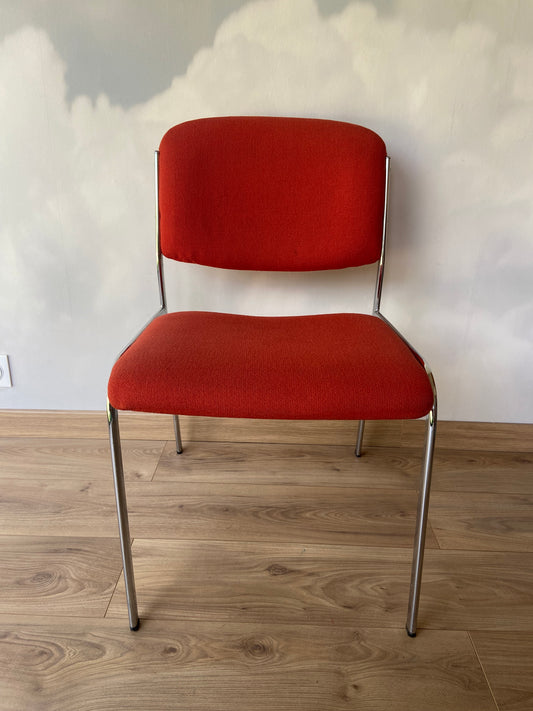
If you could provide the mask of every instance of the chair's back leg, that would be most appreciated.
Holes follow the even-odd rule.
[[[180,455],[183,451],[179,419],[179,415],[173,415],[174,427],[175,437],[176,449],[176,453]]]
[[[410,592],[406,628],[409,636],[414,637],[416,632],[423,562],[429,503],[433,457],[437,419],[436,403],[427,417],[426,439],[419,494],[412,567]]]
[[[359,458],[361,455],[361,451],[363,439],[365,423],[365,420],[360,420],[359,422],[355,454]]]
[[[137,630],[139,626],[139,620],[137,606],[129,527],[121,447],[118,418],[118,412],[108,403],[107,408],[110,441],[116,501],[119,531],[127,602],[130,629]]]

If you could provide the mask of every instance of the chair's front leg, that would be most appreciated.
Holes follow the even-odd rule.
[[[122,456],[118,418],[118,413],[108,402],[107,411],[116,500],[119,531],[127,602],[130,629],[136,631],[139,627],[139,620],[137,606],[130,538]]]
[[[420,485],[414,545],[408,613],[406,627],[408,635],[412,637],[416,636],[417,621],[425,543],[429,503],[432,468],[437,419],[437,407],[436,402],[427,417],[427,424],[425,450]]]

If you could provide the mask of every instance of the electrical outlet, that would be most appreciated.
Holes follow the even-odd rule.
[[[0,355],[0,387],[5,387],[7,388],[12,387],[11,374],[10,375],[9,359],[7,355]]]

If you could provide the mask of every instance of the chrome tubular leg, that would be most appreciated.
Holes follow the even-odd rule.
[[[183,451],[182,441],[181,436],[179,420],[179,416],[174,414],[173,418],[174,424],[175,439],[176,447],[176,453],[180,455]]]
[[[425,543],[429,503],[432,467],[437,419],[436,403],[427,417],[427,425],[425,449],[420,486],[412,566],[410,592],[406,627],[408,635],[412,637],[416,636],[417,621]]]
[[[118,418],[118,412],[108,403],[107,411],[115,490],[118,521],[127,603],[130,629],[136,631],[139,627],[139,620],[137,606],[132,558],[124,477]]]
[[[359,422],[357,440],[355,454],[359,458],[361,455],[361,451],[363,439],[364,430],[365,426],[365,420],[360,420]]]

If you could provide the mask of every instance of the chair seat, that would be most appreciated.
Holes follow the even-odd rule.
[[[117,409],[159,413],[249,418],[296,419],[403,419],[423,417],[433,405],[433,392],[424,367],[408,347],[389,326],[377,317],[360,314],[330,314],[307,316],[275,317],[246,316],[211,312],[188,311],[166,314],[155,319],[117,361],[111,373],[108,388],[109,402]]]

